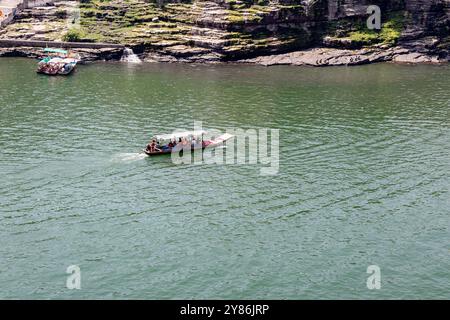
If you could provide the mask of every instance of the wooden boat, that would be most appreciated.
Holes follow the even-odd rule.
[[[77,65],[78,59],[65,50],[57,49],[45,48],[44,52],[49,55],[43,59],[38,63],[38,67],[37,72],[48,75],[68,75],[74,70],[76,65]]]
[[[142,151],[149,156],[154,156],[158,155],[169,154],[173,152],[181,152],[187,149],[192,151],[197,150],[209,148],[213,148],[224,144],[228,140],[234,136],[230,134],[224,134],[214,139],[203,140],[203,138],[207,131],[189,131],[172,134],[162,135],[156,135],[151,139],[157,143],[157,147],[153,148],[156,150],[151,151],[150,144]],[[179,142],[173,147],[169,144],[173,141]],[[194,144],[193,142],[192,137],[197,137]]]

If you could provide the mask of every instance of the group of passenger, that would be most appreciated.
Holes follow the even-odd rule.
[[[161,144],[158,140],[154,139],[151,140],[148,144],[146,149],[150,152],[160,152],[173,149],[174,148],[178,146],[180,149],[184,148],[190,144],[192,148],[198,147],[199,143],[202,143],[200,139],[198,139],[194,136],[193,136],[189,139],[185,137],[180,137],[177,142],[176,138],[171,139],[169,143],[166,145],[161,145]]]
[[[154,139],[153,138],[148,144],[146,148],[147,151],[152,152],[158,152],[162,151],[161,148],[160,144]]]

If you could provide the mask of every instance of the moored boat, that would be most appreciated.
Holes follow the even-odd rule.
[[[189,150],[193,151],[208,148],[213,148],[224,144],[228,140],[234,136],[230,134],[223,134],[214,139],[204,139],[204,135],[208,132],[201,130],[197,131],[189,131],[163,135],[157,135],[153,137],[143,152],[149,156],[153,156],[167,154],[174,152],[180,152],[185,150]]]
[[[37,72],[42,73],[48,75],[67,75],[71,73],[75,68],[79,59],[73,55],[66,50],[58,49],[47,48],[43,51],[48,55],[38,63],[38,67]]]

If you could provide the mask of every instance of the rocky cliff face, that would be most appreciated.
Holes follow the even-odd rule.
[[[403,12],[405,20],[405,27],[416,29],[431,34],[435,34],[444,31],[448,32],[450,13],[450,0],[395,0],[389,1],[383,0],[379,1],[375,0],[329,0],[328,3],[328,15],[329,19],[345,19],[351,17],[366,17],[366,8],[370,5],[378,5],[381,9],[382,15],[385,19],[393,12]]]
[[[23,10],[12,24],[0,31],[0,38],[81,41],[95,41],[127,44],[148,61],[215,62],[255,58],[259,56],[278,55],[314,47],[325,47],[338,50],[384,50],[401,46],[398,50],[408,49],[408,53],[416,52],[443,60],[447,59],[449,47],[450,0],[234,0],[154,0],[96,0],[62,1],[55,0],[46,6]],[[381,31],[367,30],[366,25],[367,5],[378,5],[381,9],[383,26]],[[80,13],[79,26],[76,17],[78,9]],[[387,59],[394,59],[396,50]]]

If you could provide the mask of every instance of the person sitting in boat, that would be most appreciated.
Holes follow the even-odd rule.
[[[147,144],[146,149],[147,151],[151,152],[152,148],[153,148],[152,145],[152,141],[151,141]]]
[[[173,141],[171,139],[168,145],[169,148],[171,148],[175,147],[175,145]]]
[[[156,152],[156,151],[160,152],[161,150],[161,149],[157,147],[157,145],[156,140],[152,140],[147,146],[147,150],[150,152]]]

